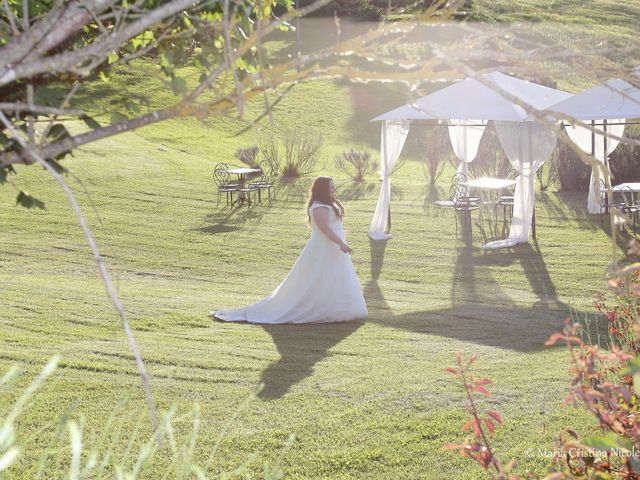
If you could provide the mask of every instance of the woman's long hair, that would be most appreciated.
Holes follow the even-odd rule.
[[[309,209],[314,202],[318,202],[332,207],[338,218],[342,218],[344,215],[344,208],[340,201],[335,196],[331,194],[330,187],[331,177],[325,176],[321,176],[316,178],[312,185],[307,206],[307,212],[309,217],[309,221],[311,220],[309,212]]]

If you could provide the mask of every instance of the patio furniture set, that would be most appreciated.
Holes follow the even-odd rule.
[[[611,187],[612,197],[610,202],[607,196],[606,186],[604,181],[600,178],[600,211],[601,225],[603,225],[603,213],[609,213],[612,209],[616,209],[621,213],[630,217],[633,222],[633,230],[635,236],[637,232],[636,228],[640,215],[640,182],[624,183]]]
[[[503,216],[506,222],[508,212],[510,217],[513,213],[514,197],[508,190],[516,184],[515,180],[485,177],[468,180],[465,174],[458,172],[452,178],[449,194],[449,200],[435,201],[436,205],[446,208],[452,208],[454,213],[457,235],[458,217],[462,216],[463,222],[471,228],[471,214],[475,211],[479,211],[479,221],[483,220],[483,212],[486,207],[493,207],[495,217],[497,217],[497,208],[503,208]],[[477,192],[479,196],[471,196],[471,190]],[[534,232],[535,237],[535,225]]]
[[[276,167],[270,162],[265,160],[259,163],[259,168],[230,168],[226,163],[219,163],[214,167],[213,177],[214,183],[217,189],[217,206],[223,193],[226,195],[226,205],[242,205],[246,203],[249,207],[256,200],[251,197],[257,195],[257,202],[262,204],[262,192],[267,191],[269,203],[275,198],[275,187]],[[236,194],[236,199],[234,200],[234,194]]]

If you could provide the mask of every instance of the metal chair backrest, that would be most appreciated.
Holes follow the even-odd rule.
[[[228,172],[228,166],[223,163],[218,163],[214,169],[213,175],[214,183],[219,187],[223,186],[229,183],[230,174]]]
[[[275,179],[277,171],[276,166],[270,161],[264,158],[259,164],[262,173],[259,180],[266,183],[272,183]]]
[[[608,204],[607,199],[607,191],[605,182],[601,177],[599,180],[599,192],[600,204],[601,206],[605,206]]]
[[[470,205],[469,194],[468,188],[462,185],[455,184],[450,187],[450,197],[454,205]]]
[[[624,202],[624,206],[627,207],[631,207],[636,205],[636,202],[634,193],[632,189],[627,185],[626,185],[622,187],[620,191]]]
[[[452,185],[456,185],[460,183],[464,183],[468,180],[465,174],[460,172],[457,172],[452,178],[451,186]]]

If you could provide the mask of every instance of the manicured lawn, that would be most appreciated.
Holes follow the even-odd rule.
[[[289,270],[309,235],[304,208],[310,178],[279,185],[276,202],[242,209],[218,205],[210,174],[215,161],[234,163],[233,150],[259,141],[261,132],[254,130],[235,136],[248,122],[231,119],[169,121],[85,147],[63,162],[82,180],[86,192],[70,178],[116,283],[150,371],[155,399],[162,412],[174,406],[184,414],[198,401],[203,422],[195,457],[204,459],[224,430],[224,438],[212,464],[214,474],[232,470],[251,458],[248,477],[260,477],[264,462],[274,461],[292,433],[297,439],[283,460],[287,478],[413,478],[470,479],[482,477],[480,468],[441,447],[464,438],[459,428],[466,419],[463,391],[443,369],[453,364],[455,351],[478,356],[476,374],[494,379],[494,396],[482,403],[502,412],[506,423],[495,433],[494,448],[501,459],[519,458],[518,471],[543,470],[548,460],[535,452],[553,446],[553,439],[566,427],[588,432],[593,422],[583,412],[558,408],[568,390],[568,355],[564,349],[543,347],[546,339],[571,312],[590,319],[595,294],[606,289],[605,274],[611,251],[610,239],[597,218],[586,215],[586,193],[538,193],[538,241],[503,252],[483,253],[482,244],[507,233],[501,222],[457,234],[451,212],[434,207],[432,199],[445,196],[453,170],[450,166],[435,187],[428,187],[420,163],[410,158],[393,178],[393,239],[385,243],[370,242],[367,233],[379,189],[378,177],[370,175],[364,184],[355,185],[333,168],[334,155],[360,141],[375,149],[379,131],[357,107],[364,98],[380,98],[373,90],[325,81],[299,85],[276,109],[275,117],[283,126],[305,125],[325,133],[325,145],[317,172],[333,174],[347,210],[346,227],[370,314],[363,322],[317,326],[263,326],[217,323],[207,316],[211,309],[244,305],[267,295]],[[20,167],[16,183],[47,203],[46,210],[26,210],[14,206],[15,191],[6,186],[0,189],[0,370],[18,362],[27,370],[17,384],[22,388],[53,354],[62,354],[62,364],[18,422],[18,442],[25,449],[11,478],[31,477],[38,468],[38,459],[64,413],[84,419],[87,444],[114,413],[123,435],[114,445],[114,462],[132,465],[136,456],[127,445],[141,445],[150,433],[139,378],[117,317],[105,295],[94,262],[64,196],[43,170]],[[160,478],[169,457],[166,444],[144,471],[148,478]],[[47,477],[66,474],[70,453],[65,446],[49,464]],[[379,112],[403,102],[400,93],[391,89],[380,104]],[[97,85],[86,93],[83,102],[105,106]],[[0,395],[0,411],[4,412],[18,394],[18,388]],[[265,386],[234,419],[238,407],[261,383]],[[185,420],[175,426],[181,440],[190,434],[191,424]],[[155,90],[137,82],[134,72],[129,82],[142,93]],[[622,254],[627,237],[621,238],[617,254]],[[161,106],[162,93],[149,98]]]

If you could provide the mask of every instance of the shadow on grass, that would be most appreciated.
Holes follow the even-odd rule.
[[[582,228],[594,231],[599,230],[603,230],[610,239],[612,237],[609,214],[605,213],[601,216],[597,214],[589,214],[587,208],[587,192],[557,192],[553,193],[541,192],[540,195],[549,216],[553,217],[557,220],[568,220],[576,222]],[[632,221],[625,228],[616,231],[616,244],[621,253],[626,253],[630,241],[634,239]]]
[[[194,230],[211,235],[236,231],[246,226],[246,222],[254,220],[260,220],[265,214],[269,204],[267,202],[262,204],[257,204],[250,206],[229,206],[222,204],[216,207],[215,211],[207,215],[203,221],[201,226]]]
[[[423,209],[428,210],[437,206],[433,203],[439,200],[448,200],[447,195],[443,188],[434,183],[427,183],[424,195]]]
[[[362,181],[364,182],[349,182],[337,187],[337,195],[340,200],[345,201],[357,200],[367,196],[377,195],[380,188],[379,183],[373,183]]]
[[[258,396],[265,399],[274,399],[279,398],[286,394],[293,385],[312,375],[315,364],[322,360],[330,354],[329,350],[353,333],[363,325],[361,321],[311,325],[263,325],[262,328],[271,335],[273,341],[280,355],[280,359],[270,365],[262,372],[261,379],[265,386]]]
[[[301,178],[292,178],[282,177],[277,181],[276,188],[276,198],[285,202],[290,202],[303,201],[307,199],[312,184],[315,178],[315,175],[309,175]]]
[[[545,349],[544,343],[552,333],[562,329],[564,319],[571,314],[570,307],[559,300],[555,286],[549,275],[543,256],[537,245],[521,244],[509,251],[502,251],[490,254],[476,254],[472,245],[470,228],[463,227],[454,270],[450,293],[450,308],[412,312],[395,316],[387,304],[378,282],[382,269],[385,246],[371,245],[371,281],[366,285],[365,296],[367,303],[371,308],[369,321],[393,328],[408,330],[415,333],[441,336],[478,344],[525,352],[531,352]],[[477,267],[488,266],[508,267],[516,264],[520,265],[531,287],[530,293],[538,300],[530,307],[518,305],[493,278],[485,272],[478,276]],[[600,324],[594,324],[602,332]]]

